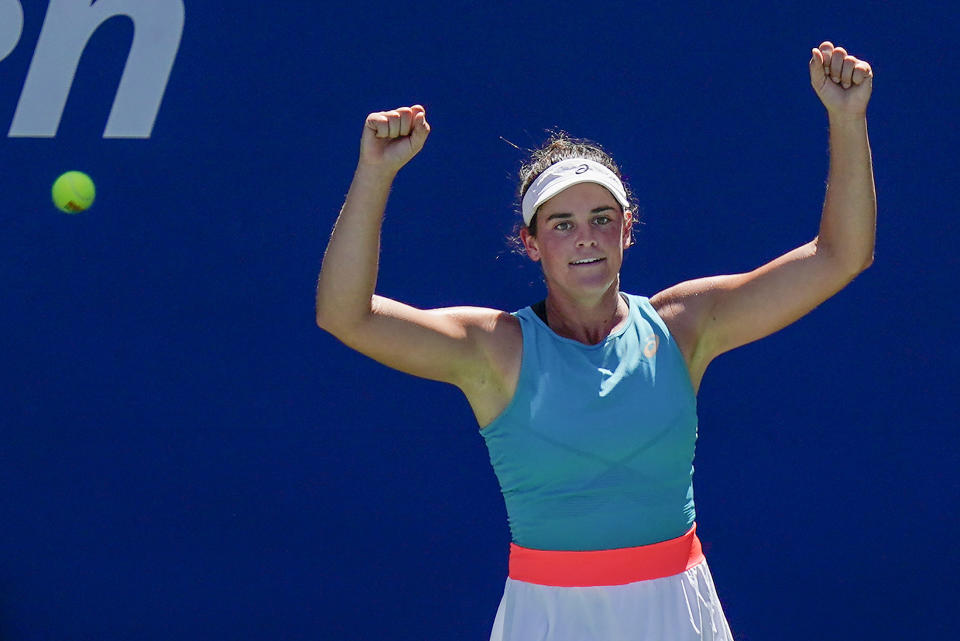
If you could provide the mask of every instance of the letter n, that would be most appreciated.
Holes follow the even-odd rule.
[[[56,134],[82,54],[91,36],[108,19],[122,15],[130,18],[134,25],[134,36],[103,136],[107,138],[149,138],[162,100],[183,32],[184,10],[183,0],[50,0],[45,19],[9,133],[10,137],[52,137]]]

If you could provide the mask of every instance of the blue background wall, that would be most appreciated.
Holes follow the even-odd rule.
[[[424,151],[400,174],[387,211],[379,292],[421,307],[473,304],[513,310],[543,297],[537,268],[507,250],[519,154],[499,138],[534,147],[550,126],[599,140],[617,157],[640,201],[644,223],[621,276],[625,290],[648,295],[686,278],[749,269],[814,237],[828,162],[825,112],[808,84],[809,49],[827,38],[873,63],[877,79],[869,112],[880,212],[876,265],[798,324],[716,360],[702,385],[696,476],[699,530],[737,639],[941,638],[955,634],[958,484],[956,286],[958,274],[956,206],[957,12],[938,3],[823,5],[804,3],[410,3],[187,3],[183,41],[150,139],[103,139],[103,130],[134,30],[129,18],[112,18],[97,31],[85,52],[56,138],[3,138],[0,357],[5,365],[0,404],[0,631],[1,639],[486,639],[502,591],[509,539],[502,499],[470,410],[455,389],[389,371],[344,347],[313,325],[313,288],[325,241],[352,176],[365,114],[420,101],[434,129]],[[48,5],[28,0],[20,42],[0,64],[0,131],[11,122]],[[68,217],[50,204],[50,183],[68,168],[88,171],[100,191],[91,211]]]

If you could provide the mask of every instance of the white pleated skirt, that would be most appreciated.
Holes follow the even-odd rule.
[[[568,587],[546,586],[508,578],[491,633],[490,641],[732,641],[732,636],[721,606],[706,560],[677,575],[612,586]]]
[[[686,534],[675,539],[640,547],[578,552],[534,550],[511,544],[509,574],[490,637],[490,641],[732,641],[732,637],[694,526]]]

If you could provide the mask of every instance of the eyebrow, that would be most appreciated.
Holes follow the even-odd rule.
[[[561,212],[551,214],[547,218],[547,222],[556,218],[569,218],[573,216],[573,213]],[[592,209],[590,212],[591,215],[608,211],[616,211],[615,207],[609,206],[602,206]]]

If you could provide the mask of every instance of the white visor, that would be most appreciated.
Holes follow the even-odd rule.
[[[629,207],[625,189],[620,179],[610,169],[599,163],[585,158],[572,158],[555,163],[542,172],[528,189],[522,200],[522,214],[524,222],[528,226],[538,208],[545,202],[562,191],[573,185],[586,182],[596,183],[605,187],[616,199],[626,211]]]

